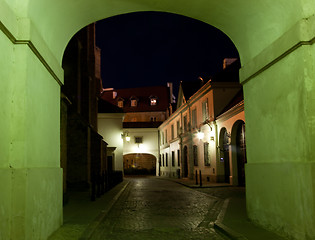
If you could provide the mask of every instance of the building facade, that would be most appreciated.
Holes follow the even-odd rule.
[[[168,117],[170,109],[170,100],[172,96],[171,87],[163,86],[156,86],[154,87],[146,87],[126,89],[104,89],[101,96],[102,99],[110,104],[119,108],[124,114],[121,131],[117,131],[115,136],[120,138],[119,147],[117,144],[117,149],[121,149],[123,150],[116,153],[116,164],[124,168],[125,174],[156,174],[157,160],[159,155],[158,140],[158,126]],[[99,129],[106,128],[106,127],[103,123],[99,122]]]
[[[238,77],[237,70],[238,69],[237,62],[235,62],[211,80],[206,83],[201,79],[191,82],[182,82],[179,89],[179,95],[177,109],[159,128],[160,136],[160,146],[159,167],[160,175],[174,177],[193,178],[201,175],[204,181],[219,182],[225,182],[237,185],[239,184],[237,170],[233,154],[236,150],[231,143],[235,143],[236,140],[230,141],[238,136],[240,139],[239,132],[234,133],[239,125],[243,132],[245,121],[243,103],[243,96],[240,84],[236,81]],[[231,130],[234,136],[231,138]],[[243,148],[246,149],[244,144]],[[240,183],[244,184],[241,180]]]
[[[100,49],[95,46],[95,24],[90,24],[73,36],[65,50],[63,59],[64,77],[64,84],[61,89],[61,142],[60,146],[61,152],[60,164],[63,169],[63,179],[64,201],[65,203],[71,191],[88,191],[92,200],[95,200],[96,195],[100,196],[101,185],[100,180],[104,170],[104,150],[106,154],[106,143],[102,140],[102,136],[97,133],[97,99],[100,93],[100,85],[101,81],[100,70]]]

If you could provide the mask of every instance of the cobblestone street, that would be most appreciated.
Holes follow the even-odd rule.
[[[193,190],[176,183],[155,178],[129,178],[130,183],[117,202],[103,220],[94,233],[91,239],[95,240],[112,239],[126,239],[130,240],[137,239],[157,239],[161,240],[166,239],[170,239],[174,240],[179,239],[183,240],[188,239],[205,239],[218,240],[223,238],[211,228],[211,224],[216,218],[218,213],[216,210],[221,202],[217,197],[211,197],[207,194]]]

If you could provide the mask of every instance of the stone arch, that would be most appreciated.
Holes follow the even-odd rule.
[[[247,152],[248,162],[246,166],[247,180],[246,190],[248,216],[254,221],[275,230],[282,229],[282,234],[298,239],[313,239],[315,235],[315,222],[314,191],[312,184],[315,174],[314,166],[315,152],[311,150],[315,135],[312,122],[315,116],[314,106],[311,95],[314,78],[315,34],[313,30],[315,21],[314,0],[291,0],[224,1],[178,0],[170,1],[124,0],[120,1],[102,0],[80,1],[68,0],[46,1],[38,0],[14,1],[0,0],[1,17],[0,30],[1,53],[7,58],[0,59],[1,68],[0,78],[8,80],[0,81],[0,89],[3,89],[1,100],[3,115],[1,119],[3,136],[1,144],[2,154],[1,166],[3,171],[2,178],[4,183],[0,190],[5,197],[2,201],[5,206],[14,206],[3,214],[8,221],[1,223],[1,238],[10,240],[12,231],[29,239],[39,236],[45,238],[62,223],[61,196],[55,193],[60,192],[62,175],[59,160],[59,138],[60,86],[63,80],[63,72],[61,62],[64,50],[71,37],[81,28],[95,21],[119,14],[138,11],[164,11],[191,17],[205,22],[216,27],[229,36],[239,51],[242,64],[240,78],[244,86],[246,121]],[[14,219],[16,206],[20,206],[28,202],[28,211],[46,224],[31,225],[31,220],[22,228]],[[49,187],[38,186],[38,190],[34,196],[26,186],[28,182],[36,183],[36,178],[41,178],[40,182],[49,183]],[[11,195],[15,186],[24,186],[25,195]],[[291,215],[296,216],[296,221],[291,221]],[[33,234],[26,229],[37,229]],[[306,205],[299,206],[302,198]],[[13,178],[14,174],[19,174],[20,178]],[[21,205],[20,199],[26,199]],[[41,205],[37,202],[50,203]],[[291,198],[286,204],[287,196]]]
[[[153,154],[145,153],[131,153],[123,155],[124,174],[136,174],[151,175],[155,175],[156,171],[156,158]]]

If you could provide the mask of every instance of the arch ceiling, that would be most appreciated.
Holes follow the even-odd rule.
[[[306,18],[313,14],[315,2],[315,0],[257,0],[253,1],[243,0],[197,0],[193,1],[189,0],[105,0],[56,0],[52,1],[34,0],[23,1],[23,3],[28,6],[26,11],[21,10],[21,1],[10,2],[7,0],[9,5],[16,4],[15,11],[19,16],[30,18],[35,27],[53,53],[57,60],[61,62],[64,50],[71,37],[79,30],[90,23],[109,17],[120,14],[141,11],[160,11],[173,13],[183,15],[203,21],[218,28],[231,38],[239,51],[242,62],[247,62],[287,31],[302,18]]]

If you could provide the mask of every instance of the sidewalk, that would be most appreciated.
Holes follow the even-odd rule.
[[[218,231],[226,236],[231,239],[244,240],[246,239],[251,240],[281,240],[286,239],[279,236],[256,225],[249,220],[247,216],[246,209],[246,203],[245,190],[244,193],[231,196],[227,197],[226,199],[222,199],[223,203],[221,206],[220,212],[217,219],[214,224],[214,228]],[[165,179],[173,181],[191,188],[219,188],[224,187],[233,189],[234,187],[226,183],[217,183],[203,182],[201,186],[196,184],[195,180],[185,179],[177,179],[165,178]]]
[[[92,233],[101,221],[102,219],[111,208],[125,189],[129,183],[129,180],[124,180],[106,193],[95,201],[90,201],[89,193],[85,192],[77,192],[70,194],[69,200],[68,204],[64,206],[63,215],[63,225],[47,239],[49,240],[78,240],[89,239]]]

